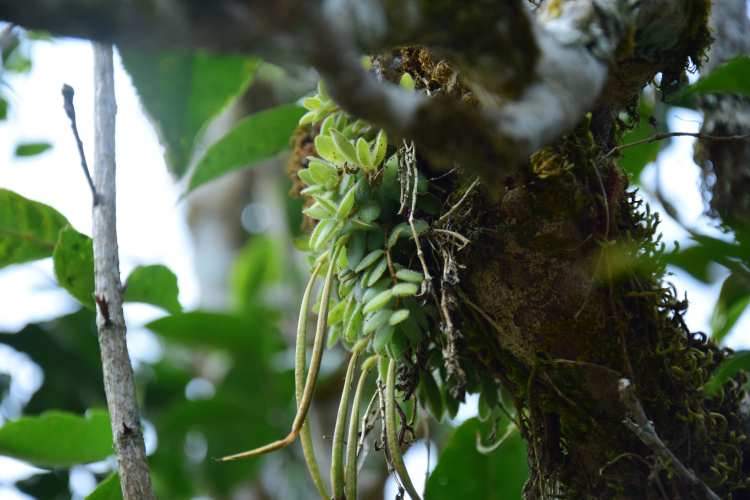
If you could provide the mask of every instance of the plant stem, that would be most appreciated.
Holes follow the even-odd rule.
[[[126,345],[126,330],[122,306],[122,289],[120,280],[115,206],[116,196],[115,172],[115,122],[116,106],[114,93],[113,57],[111,45],[94,43],[95,115],[95,145],[94,174],[99,203],[93,206],[93,237],[96,293],[99,310],[97,320],[99,341],[103,366],[104,382],[114,441],[114,447],[123,494],[125,500],[155,499],[148,467],[131,364]]]
[[[355,350],[352,354],[345,378],[345,382],[338,412],[334,433],[331,472],[331,481],[334,495],[334,499],[339,500],[344,498],[344,433],[346,426],[346,421],[349,402],[350,389],[356,362],[359,352]],[[351,417],[356,420],[356,415]],[[346,478],[351,481],[351,476]]]

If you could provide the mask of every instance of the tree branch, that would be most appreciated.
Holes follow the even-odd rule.
[[[100,202],[93,209],[93,238],[95,269],[95,298],[100,310],[97,319],[99,341],[103,366],[105,391],[109,410],[119,475],[125,500],[150,500],[155,498],[149,473],[131,364],[126,345],[126,330],[123,313],[116,226],[115,143],[115,122],[116,106],[114,94],[114,79],[112,46],[94,43],[95,116],[94,174],[96,187]]]
[[[630,411],[635,422],[628,416],[623,422],[660,460],[664,466],[674,472],[675,477],[685,485],[690,487],[696,498],[703,500],[719,500],[718,496],[702,481],[698,479],[692,471],[687,470],[659,438],[651,422],[647,417],[640,403],[634,393],[630,380],[622,378],[619,382],[619,390],[622,401]]]

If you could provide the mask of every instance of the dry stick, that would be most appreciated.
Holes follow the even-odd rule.
[[[62,94],[64,98],[64,109],[71,122],[71,126],[77,145],[82,167],[92,193],[94,206],[98,206],[100,199],[90,174],[83,149],[83,144],[80,138],[77,128],[74,104],[73,105],[74,89],[65,83],[62,88]]]
[[[445,214],[439,219],[436,225],[441,228],[445,222],[458,208],[460,208],[467,198],[478,184],[480,179],[477,177],[464,194],[462,198]]]
[[[104,383],[114,441],[114,447],[124,500],[150,500],[155,498],[150,478],[131,364],[126,345],[126,330],[122,306],[122,289],[120,280],[115,208],[116,194],[115,173],[115,122],[116,106],[114,92],[113,59],[112,46],[94,43],[95,116],[94,173],[99,201],[93,208],[93,238],[96,298],[99,305],[97,324],[103,367]]]
[[[386,397],[385,424],[387,436],[387,443],[394,466],[400,477],[404,487],[409,494],[412,500],[420,500],[420,496],[416,491],[409,476],[400,450],[401,444],[397,435],[395,413],[395,407],[396,405],[395,398],[396,363],[392,358],[389,362],[386,385]]]
[[[730,136],[714,136],[700,133],[678,132],[667,133],[657,134],[647,139],[637,141],[612,148],[606,155],[599,160],[598,164],[600,164],[619,150],[638,145],[677,136],[687,136],[694,137],[698,139],[725,141],[741,140],[750,138],[750,134]]]
[[[648,418],[634,393],[630,380],[623,378],[619,380],[618,388],[622,401],[634,417],[635,421],[628,417],[622,421],[645,445],[649,447],[665,466],[669,466],[677,479],[694,489],[697,498],[704,500],[718,500],[719,498],[704,482],[697,478],[693,472],[686,469],[682,464],[659,438],[652,423]]]

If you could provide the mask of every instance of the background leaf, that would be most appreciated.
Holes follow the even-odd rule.
[[[86,498],[86,500],[122,500],[122,487],[120,484],[120,477],[116,472],[97,485],[95,490],[90,493]]]
[[[96,309],[95,301],[92,295],[95,289],[95,282],[93,248],[93,242],[91,238],[77,231],[68,225],[60,233],[59,240],[55,246],[53,254],[54,271],[59,284],[86,307],[92,310]]]
[[[632,174],[634,180],[637,181],[640,174],[647,164],[656,160],[658,153],[662,147],[661,141],[656,141],[627,148],[621,151],[622,155],[617,160],[620,165],[626,169],[628,173]],[[624,135],[622,139],[622,144],[627,144],[650,138],[657,133],[648,122],[648,118],[652,116],[654,112],[653,107],[646,99],[642,98],[638,110],[640,114],[640,120],[637,126],[632,130]]]
[[[141,52],[130,50],[120,50],[123,64],[131,77],[143,104],[151,116],[159,125],[166,148],[166,159],[171,170],[180,178],[186,171],[195,139],[206,123],[215,116],[248,87],[261,60],[237,55],[216,55],[201,51],[194,53]]]
[[[52,256],[55,245],[58,240],[60,230],[68,224],[67,219],[57,211],[47,205],[27,199],[11,191],[4,189],[0,189],[0,268],[11,264],[22,263]]]
[[[123,499],[123,495],[118,473],[116,472],[107,478],[99,483],[94,491],[86,497],[86,500],[119,500]]]
[[[28,143],[26,144],[22,144],[17,146],[15,153],[16,157],[25,157],[38,155],[46,151],[52,147],[52,145],[48,143]]]
[[[426,485],[425,497],[431,500],[454,499],[458,498],[492,500],[520,499],[523,487],[528,477],[528,467],[526,461],[526,444],[518,433],[512,436],[496,454],[489,456],[481,455],[476,449],[476,431],[480,430],[485,438],[491,431],[491,425],[484,425],[475,417],[463,423],[457,430],[440,457],[437,464]],[[504,416],[499,423],[500,435],[504,435],[504,430],[509,421]]]
[[[289,139],[298,124],[299,120],[306,110],[293,104],[280,106],[251,115],[237,123],[233,129],[211,146],[199,160],[191,178],[187,193],[203,184],[219,177],[228,172],[246,167],[266,159],[290,147]]]
[[[76,312],[48,322],[28,325],[16,334],[0,334],[0,342],[18,351],[26,354],[45,371],[44,380],[39,390],[34,394],[24,410],[25,414],[38,414],[49,408],[54,408],[76,413],[83,413],[90,407],[106,407],[103,383],[103,378],[94,311],[83,308]]]
[[[84,417],[69,413],[57,411],[49,411],[37,417],[22,417],[15,421],[6,422],[0,429],[0,454],[24,460],[41,467],[66,466],[103,460],[114,453],[112,446],[113,443],[109,416],[106,410],[92,410],[88,416]]]
[[[740,94],[750,97],[750,57],[746,56],[740,56],[728,62],[722,66],[714,70],[706,76],[701,78],[694,84],[686,88],[683,95],[684,97],[698,93],[717,93]]]
[[[706,394],[711,395],[716,394],[723,384],[742,370],[746,371],[750,371],[750,351],[742,350],[744,351],[737,351],[721,364],[715,373],[710,383],[706,385]]]
[[[153,265],[149,266],[138,266],[126,279],[127,287],[123,295],[124,302],[135,302],[146,303],[158,306],[173,314],[181,312],[182,308],[178,299],[179,290],[176,276],[168,267],[161,265]]]

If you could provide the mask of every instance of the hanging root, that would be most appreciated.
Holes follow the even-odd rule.
[[[387,444],[394,466],[400,477],[405,489],[413,500],[420,500],[420,497],[413,485],[404,463],[400,448],[400,443],[398,439],[395,412],[395,393],[396,363],[392,358],[389,363],[386,383],[385,396],[386,401],[385,420],[387,439]]]
[[[344,439],[344,431],[346,424],[346,417],[349,404],[349,399],[350,389],[357,358],[360,351],[355,350],[352,355],[347,371],[342,395],[336,421],[333,440],[332,460],[331,467],[331,482],[335,500],[343,499],[344,483],[344,463],[343,459]]]
[[[490,446],[483,445],[481,441],[481,434],[479,430],[476,431],[476,448],[479,453],[486,456],[493,455],[498,452],[511,436],[518,432],[518,428],[514,423],[510,423],[504,436],[497,442]]]
[[[350,420],[347,445],[346,466],[346,499],[356,499],[357,485],[358,428],[359,418],[359,411],[362,391],[367,376],[379,358],[378,354],[366,359],[362,366],[362,371],[355,394],[353,404]]]
[[[295,386],[297,405],[299,409],[303,397],[305,381],[306,349],[306,337],[309,314],[309,302],[313,286],[319,272],[323,265],[321,261],[316,267],[303,296],[298,325],[298,331],[296,347],[295,380]],[[304,425],[300,432],[300,439],[306,461],[314,482],[323,499],[328,500],[330,496],[321,474],[314,452],[309,422],[309,416],[306,416]]]
[[[253,450],[213,460],[218,461],[227,461],[257,456],[281,449],[293,442],[299,434],[306,419],[312,400],[320,368],[324,346],[326,342],[327,320],[331,288],[332,277],[338,255],[342,247],[336,247],[335,242],[331,246],[330,252],[333,252],[322,293],[312,358],[302,398],[299,404],[298,411],[293,423],[291,431],[287,437],[283,439]]]

